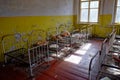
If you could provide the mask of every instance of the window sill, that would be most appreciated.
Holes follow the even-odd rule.
[[[81,22],[77,24],[84,25],[91,25],[89,24],[94,25],[98,25],[98,22]]]

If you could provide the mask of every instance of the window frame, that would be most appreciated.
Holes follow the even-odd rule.
[[[90,8],[90,2],[93,1],[97,1],[95,0],[89,0],[83,1],[79,0],[79,6],[78,10],[79,8],[78,13],[78,23],[81,24],[87,24],[92,23],[90,24],[95,24],[99,23],[99,16],[100,12],[99,14],[100,10],[100,6],[101,0],[96,0],[99,1],[98,6],[98,8]],[[81,2],[88,2],[89,4],[88,3],[88,8],[84,8],[84,9],[88,9],[88,19],[87,20],[89,21],[85,22],[81,21],[81,8],[82,10],[81,6]],[[90,22],[90,10],[92,10],[93,9],[98,9],[98,13],[97,22]]]

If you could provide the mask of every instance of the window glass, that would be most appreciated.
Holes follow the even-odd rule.
[[[80,15],[79,13],[80,18],[80,22],[87,22],[85,23],[90,22],[98,22],[98,18],[99,6],[99,0],[81,0],[80,5],[81,6],[80,9]]]
[[[116,18],[115,22],[120,22],[120,7],[118,7],[116,13]]]
[[[88,8],[89,3],[87,2],[81,2],[81,8]]]
[[[90,22],[97,22],[98,20],[98,9],[91,9],[90,12]]]
[[[90,4],[90,8],[98,8],[99,4],[99,2],[97,1],[91,1]]]
[[[82,22],[87,22],[88,20],[88,9],[82,9],[81,12],[81,17],[80,15],[81,21]]]
[[[117,5],[120,6],[120,0],[118,0],[118,1]]]

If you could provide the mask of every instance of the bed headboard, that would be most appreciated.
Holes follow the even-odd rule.
[[[37,30],[32,30],[30,34],[29,33],[28,43],[28,47],[31,47],[31,45],[35,44],[39,41],[45,41],[45,31],[41,29],[35,29]]]
[[[8,34],[3,36],[2,39],[2,45],[4,53],[6,53],[17,49],[22,48],[24,47],[26,43],[22,40],[22,35],[19,33],[16,33],[12,34]]]

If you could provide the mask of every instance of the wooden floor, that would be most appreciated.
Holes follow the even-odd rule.
[[[42,73],[41,71],[35,76],[34,80],[88,80],[88,74],[89,62],[93,55],[95,55],[100,48],[102,40],[93,40],[89,41],[89,42],[85,44],[73,53],[65,58],[64,60],[54,60],[50,62],[50,67],[44,71]],[[5,67],[3,68],[4,67],[0,68],[0,80],[29,80],[29,78],[28,78],[26,73],[23,71],[19,69],[15,69],[14,67]]]

